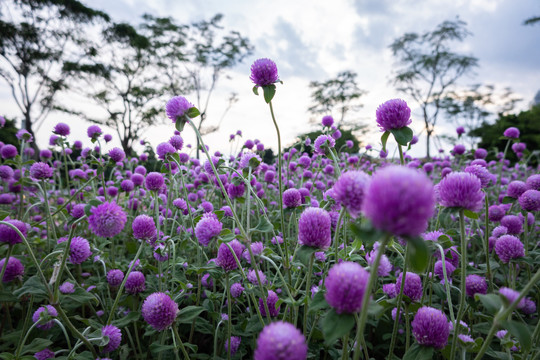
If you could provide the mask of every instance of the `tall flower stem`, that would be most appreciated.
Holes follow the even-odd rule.
[[[291,283],[290,273],[289,268],[289,246],[287,238],[285,235],[285,229],[284,218],[285,220],[283,205],[283,198],[282,175],[282,160],[281,139],[280,132],[274,113],[272,102],[268,102],[272,119],[276,130],[278,142],[278,177],[279,199],[280,218],[281,230],[283,236],[285,252],[285,257],[284,262],[286,271],[289,277],[289,283]]]
[[[400,163],[403,167],[405,164],[405,162],[402,148],[400,144],[398,142],[397,146],[399,151],[400,161]]]
[[[454,359],[457,345],[457,339],[459,332],[459,325],[463,315],[465,305],[466,295],[466,289],[465,285],[466,279],[467,254],[466,239],[464,217],[464,209],[460,209],[459,212],[460,237],[461,239],[461,268],[460,301],[456,321],[454,325],[454,335],[453,337],[454,341],[452,342],[450,359]]]
[[[314,254],[311,254],[309,264],[307,275],[305,295],[306,295],[306,301],[304,309],[303,326],[303,333],[305,337],[307,334],[307,320],[310,291],[311,278],[313,270]]]
[[[172,326],[172,327],[175,337],[178,342],[180,348],[186,360],[189,360],[190,358],[184,345],[178,332],[177,327],[174,323]]]
[[[227,336],[226,342],[228,342],[227,351],[227,359],[230,360],[231,358],[231,323],[232,319],[231,308],[231,300],[230,287],[229,274],[230,273],[226,272],[226,281],[227,301],[228,315],[227,326],[227,330],[228,338]]]
[[[410,252],[410,248],[408,244],[406,245],[402,279],[398,295],[396,309],[396,317],[394,321],[393,329],[390,346],[388,358],[392,358],[396,342],[401,307],[403,300],[404,285],[406,280],[407,268],[407,264],[409,260]]]
[[[7,255],[5,259],[4,258],[4,263],[0,272],[0,289],[4,288],[3,287],[3,279],[7,266],[13,250],[13,245],[9,244]]]
[[[488,209],[489,203],[487,191],[486,190],[485,199],[485,219],[484,242],[484,248],[486,259],[486,265],[487,275],[489,287],[490,294],[493,290],[492,277],[490,264],[490,260],[489,253],[490,255],[489,246],[489,220]]]
[[[56,283],[54,285],[54,291],[55,301],[57,301],[59,293],[58,292],[59,286],[62,279],[62,275],[64,270],[66,266],[68,255],[70,251],[71,242],[73,237],[75,228],[78,223],[86,218],[86,216],[84,216],[79,219],[72,225],[68,236],[68,240],[66,242],[66,246],[63,253],[59,270],[58,275],[56,279]]]
[[[335,258],[336,265],[338,262],[338,258],[339,246],[338,242],[339,238],[339,234],[342,221],[345,214],[346,209],[342,208],[339,214],[338,221],[337,221],[335,233],[334,238],[334,248],[336,259]]]
[[[357,323],[356,344],[354,352],[354,360],[358,360],[360,357],[360,348],[361,340],[364,336],[364,331],[367,319],[368,311],[368,306],[372,288],[374,284],[377,280],[377,274],[380,260],[390,239],[390,236],[385,236],[381,244],[377,250],[377,253],[373,265],[370,269],[370,275],[369,280],[364,292],[362,301],[362,305],[361,309],[360,316]]]

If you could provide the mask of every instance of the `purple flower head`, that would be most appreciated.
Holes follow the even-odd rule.
[[[516,180],[517,181],[513,181],[508,184],[507,192],[507,196],[512,197],[510,198],[518,199],[524,192],[528,190],[528,187],[525,182]]]
[[[523,210],[527,211],[532,212],[540,211],[540,191],[534,190],[526,190],[519,198],[519,203]]]
[[[466,277],[466,292],[467,296],[472,297],[477,293],[482,294],[487,294],[487,290],[488,286],[485,278],[481,276],[475,274],[471,274]]]
[[[242,155],[242,156],[239,162],[239,168],[242,169],[249,168],[251,159],[253,158],[257,159],[259,163],[263,162],[259,155],[256,154],[252,152],[247,152]],[[254,168],[252,169],[255,170],[259,167],[258,166]]]
[[[88,127],[87,132],[88,137],[92,139],[96,139],[100,137],[98,136],[101,136],[102,132],[101,128],[99,126],[95,125],[90,125],[92,126]]]
[[[117,269],[112,269],[110,270],[109,270],[106,277],[108,284],[112,287],[116,287],[120,286],[124,278],[124,274],[121,270]]]
[[[358,264],[353,262],[343,262],[335,265],[329,270],[325,283],[327,290],[325,297],[328,304],[334,308],[337,313],[354,313],[362,311],[362,303],[369,276],[368,272]]]
[[[107,143],[111,141],[112,139],[112,135],[108,134],[105,134],[104,137],[105,142]]]
[[[481,187],[483,188],[487,188],[490,184],[492,175],[486,168],[479,165],[471,165],[466,167],[464,171],[468,173],[470,173],[476,176],[481,182]]]
[[[474,155],[475,159],[484,159],[486,158],[488,153],[486,149],[480,148],[479,148],[475,151]]]
[[[323,126],[327,127],[331,127],[334,123],[334,120],[332,116],[328,115],[327,115],[323,117],[321,122]]]
[[[47,348],[46,348],[43,350],[35,353],[34,356],[37,360],[43,360],[54,359],[55,357],[55,353],[49,349]]]
[[[248,281],[254,285],[258,285],[257,274],[254,269],[250,269],[248,272],[247,277]],[[263,271],[259,270],[258,269],[258,273],[260,281],[263,285],[267,284],[267,280],[265,275]],[[244,251],[245,254],[248,251]],[[248,256],[249,258],[249,253]]]
[[[315,247],[322,249],[327,249],[330,245],[332,240],[331,237],[331,220],[328,212],[322,209],[310,207],[305,210],[301,215],[298,224],[298,240],[300,244]]]
[[[412,332],[417,342],[421,345],[440,349],[446,346],[450,331],[446,315],[441,311],[437,309],[425,306],[418,310],[411,324],[412,328]]]
[[[125,283],[125,288],[127,293],[130,294],[137,294],[144,291],[146,289],[145,282],[145,277],[143,273],[138,271],[132,271],[127,277],[127,279]]]
[[[10,159],[15,157],[16,155],[17,157],[18,152],[16,147],[10,144],[9,144],[2,146],[0,150],[0,153],[3,159]]]
[[[524,298],[523,301],[523,305],[521,308],[521,310],[524,314],[531,315],[535,313],[536,313],[536,302],[529,298]]]
[[[522,233],[523,231],[523,221],[518,216],[512,215],[506,215],[501,219],[500,224],[503,226],[507,228],[508,235],[509,234],[514,235],[518,235]]]
[[[133,181],[128,179],[121,181],[120,187],[122,190],[123,191],[128,193],[134,190],[135,185]]]
[[[537,190],[540,191],[540,174],[536,174],[532,175],[527,178],[526,183],[529,189]]]
[[[503,235],[496,240],[495,247],[495,251],[497,255],[503,263],[508,263],[510,260],[520,258],[525,256],[524,246],[520,239],[514,236],[510,235]]]
[[[157,231],[155,222],[153,218],[147,215],[138,215],[133,221],[132,225],[133,233],[133,237],[140,240],[144,240],[148,241],[152,239],[156,238]]]
[[[178,118],[184,116],[190,108],[195,106],[189,102],[185,97],[179,96],[175,96],[168,101],[166,105],[166,116],[174,122],[176,122]]]
[[[231,336],[231,338],[224,344],[224,348],[227,353],[228,351],[228,346],[230,343],[231,347],[231,356],[234,356],[238,350],[241,342],[241,338],[236,336]]]
[[[514,127],[509,127],[504,131],[503,135],[508,138],[512,138],[515,139],[519,138],[520,134],[520,130]]]
[[[501,287],[499,290],[499,294],[506,298],[510,304],[514,303],[518,298],[520,294],[518,291],[505,287]],[[519,303],[517,306],[518,309],[524,308],[522,307],[526,305],[525,304],[524,297]]]
[[[227,243],[222,243],[218,250],[217,258],[217,262],[218,266],[222,267],[226,271],[235,270],[238,266],[234,256],[227,245]],[[235,239],[228,243],[233,250],[237,258],[240,260],[241,258],[244,247],[238,240]]]
[[[257,346],[254,355],[254,360],[305,360],[307,356],[308,347],[304,336],[295,326],[289,323],[281,321],[276,321],[265,326],[259,335],[257,341]]]
[[[265,86],[273,84],[279,81],[278,71],[275,62],[266,58],[262,58],[255,61],[251,66],[251,73],[250,78],[253,83],[258,86]]]
[[[178,151],[179,151],[182,149],[183,145],[183,140],[181,136],[179,135],[174,135],[169,139],[169,143]]]
[[[342,206],[346,208],[350,215],[354,218],[358,217],[362,209],[365,191],[369,181],[369,176],[361,171],[347,171],[342,174],[334,185],[333,188],[335,198]]]
[[[72,238],[70,246],[70,255],[69,259],[72,264],[80,264],[88,259],[92,254],[88,240],[78,236]]]
[[[11,226],[0,224],[0,242],[9,244],[10,245],[14,245],[22,242],[22,238],[20,236],[17,231],[14,230]],[[13,219],[8,220],[3,220],[6,222],[14,226],[26,237],[27,231],[27,226],[24,222]]]
[[[106,336],[109,338],[109,342],[107,344],[103,349],[103,352],[111,352],[117,349],[119,346],[121,342],[122,338],[122,334],[120,329],[113,325],[107,325],[103,327],[102,326],[101,333],[102,331],[102,336]]]
[[[442,260],[439,260],[435,263],[434,268],[434,272],[439,278],[444,280],[444,276]],[[446,275],[448,279],[450,279],[452,275],[452,274],[456,269],[456,268],[451,262],[447,261],[445,261]]]
[[[382,132],[389,131],[393,129],[399,129],[408,126],[412,121],[410,117],[411,110],[410,109],[405,101],[400,99],[392,99],[382,104],[377,108],[376,113],[376,120],[378,125]]]
[[[458,135],[459,136],[460,136],[465,133],[465,130],[463,126],[460,126],[456,128],[456,132]]]
[[[497,205],[493,205],[488,208],[488,219],[493,222],[498,222],[503,218],[505,214],[505,210],[501,207]]]
[[[234,298],[238,298],[244,291],[245,290],[243,286],[239,283],[236,283],[232,284],[230,289],[231,295]]]
[[[120,162],[124,160],[125,156],[125,152],[121,149],[117,147],[111,149],[108,154],[109,154],[110,158],[115,162]]]
[[[465,146],[461,144],[458,144],[454,146],[453,151],[455,155],[460,155],[464,154],[466,150]]]
[[[31,134],[25,129],[21,129],[17,131],[16,135],[17,139],[25,141],[30,143],[31,142],[33,141],[33,138]]]
[[[335,145],[335,139],[328,135],[321,135],[316,138],[316,139],[314,143],[315,151],[315,153],[320,154],[325,154],[327,148],[333,148]]]
[[[497,239],[498,238],[503,235],[509,234],[508,233],[508,228],[507,228],[504,226],[496,226],[492,231],[492,236]]]
[[[407,272],[405,277],[405,281],[404,285],[403,294],[409,297],[411,301],[416,302],[420,300],[422,296],[423,287],[422,286],[422,282],[420,276],[416,274],[411,272]],[[400,273],[396,280],[396,293],[400,291],[402,281],[403,273]]]
[[[295,208],[301,205],[302,203],[302,198],[301,194],[297,189],[293,188],[284,191],[282,197],[283,195],[283,205],[288,208]]]
[[[68,136],[70,133],[70,128],[67,124],[63,123],[59,122],[61,123],[56,124],[53,131],[55,134],[63,136]]]
[[[195,235],[201,245],[207,246],[213,238],[219,235],[222,229],[222,224],[213,213],[205,213],[196,225],[195,228]]]
[[[141,310],[144,320],[156,330],[161,332],[171,326],[177,316],[178,306],[167,294],[160,292],[155,292],[147,297],[144,302]]]
[[[9,180],[14,177],[14,172],[12,168],[10,166],[6,165],[1,165],[0,168],[0,178],[5,181]]]
[[[268,307],[270,313],[270,317],[274,317],[278,316],[280,310],[280,306],[281,305],[277,306],[278,299],[279,301],[278,295],[273,291],[268,289],[268,293],[266,298]],[[264,304],[263,297],[259,298],[259,308],[262,315],[262,316],[267,317],[266,310]]]
[[[52,177],[53,175],[54,170],[47,163],[41,162],[36,162],[31,166],[30,171],[30,176],[35,179],[41,180],[42,179],[48,179]]]
[[[98,236],[103,237],[112,237],[120,233],[123,229],[127,220],[127,215],[122,208],[114,202],[105,202],[91,209],[91,214],[88,218],[89,227],[92,232]]]
[[[65,282],[59,286],[59,289],[62,294],[70,294],[75,292],[75,285],[67,281]]]
[[[156,152],[158,155],[159,159],[164,160],[165,160],[167,155],[169,154],[173,154],[177,151],[176,150],[173,145],[172,145],[168,142],[164,142],[159,144],[156,148]]]
[[[472,211],[479,211],[482,207],[484,198],[484,194],[481,190],[482,183],[478,177],[470,173],[460,172],[452,172],[442,179],[438,185],[438,189],[441,205],[448,207],[454,207],[466,209]]]
[[[36,327],[42,330],[48,330],[52,328],[54,324],[53,318],[58,316],[57,310],[51,305],[45,305],[47,306],[42,306],[35,311],[32,317],[32,322],[37,323]]]
[[[157,172],[151,172],[146,176],[145,181],[145,185],[147,189],[153,191],[157,191],[163,187],[165,182],[162,174]]]
[[[399,166],[388,166],[378,171],[373,175],[364,195],[363,210],[365,215],[376,228],[400,236],[417,236],[426,230],[429,218],[433,216],[435,205],[435,200],[432,182],[425,174],[416,170]]]
[[[22,279],[24,272],[24,267],[20,260],[12,256],[11,256],[8,261],[4,275],[1,282],[7,283],[12,281],[17,278]],[[0,268],[1,270],[4,266],[6,259],[4,258],[0,260]]]

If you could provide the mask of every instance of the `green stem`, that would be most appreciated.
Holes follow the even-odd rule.
[[[310,292],[311,278],[313,270],[314,254],[311,254],[310,259],[307,275],[306,288],[305,294],[306,298],[306,301],[304,309],[303,326],[303,333],[305,337],[307,334],[307,322],[308,308],[310,296]]]
[[[98,358],[98,354],[95,349],[92,345],[86,338],[86,337],[79,332],[74,326],[69,319],[59,304],[55,304],[55,307],[63,323],[69,328],[73,335],[83,342],[86,347],[90,350],[95,358]]]
[[[343,338],[342,342],[343,342],[342,352],[342,356],[341,359],[344,360],[348,359],[348,342],[349,336],[347,333]]]
[[[400,144],[398,142],[397,146],[399,151],[400,161],[400,163],[403,167],[405,164],[405,162],[402,148]]]
[[[368,306],[372,288],[377,279],[378,265],[379,267],[380,260],[390,239],[390,236],[385,236],[377,251],[376,257],[372,267],[370,267],[370,277],[363,296],[361,310],[357,325],[356,342],[354,353],[354,360],[358,360],[360,357],[360,346],[361,340],[364,336],[364,331],[367,319],[368,311]]]
[[[404,285],[406,280],[407,268],[407,264],[409,260],[410,252],[410,248],[408,244],[406,245],[404,262],[402,275],[402,279],[399,292],[398,294],[396,310],[396,317],[394,321],[393,329],[388,357],[390,360],[393,356],[393,352],[395,347],[397,335],[398,327],[400,316],[401,305],[403,300]]]
[[[230,360],[231,358],[231,323],[232,319],[231,310],[231,298],[230,289],[229,278],[229,274],[230,273],[226,272],[226,281],[227,301],[228,313],[227,330],[228,336],[226,340],[227,343],[228,341],[227,352],[227,359]]]
[[[0,289],[4,288],[3,287],[3,279],[7,266],[13,250],[13,245],[9,243],[7,255],[5,259],[4,258],[4,263],[0,272]]]
[[[180,348],[186,360],[189,360],[190,358],[184,345],[181,339],[177,329],[176,324],[172,324],[174,325],[172,326],[174,334],[180,346]]]
[[[488,194],[486,190],[485,195],[485,219],[484,242],[484,247],[486,259],[486,263],[487,275],[489,287],[489,293],[493,292],[493,284],[490,264],[489,237],[489,218],[488,209],[489,205]]]
[[[336,257],[335,262],[337,265],[338,261],[339,257],[338,258],[339,246],[338,242],[339,238],[339,231],[345,211],[346,211],[345,208],[342,208],[339,214],[338,220],[336,225],[336,229],[334,239],[334,243],[335,257]]]

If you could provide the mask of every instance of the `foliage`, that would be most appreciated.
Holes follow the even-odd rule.
[[[18,145],[18,140],[15,135],[19,129],[15,126],[15,120],[5,119],[6,121],[4,126],[0,128],[0,141],[6,144]]]
[[[395,40],[390,46],[398,65],[393,76],[393,82],[399,91],[412,98],[419,106],[421,110],[427,139],[427,156],[430,157],[430,139],[434,132],[436,123],[445,104],[443,100],[447,97],[459,78],[471,72],[473,68],[477,66],[478,59],[472,56],[460,54],[452,51],[451,43],[455,41],[462,41],[471,34],[466,28],[466,23],[458,19],[453,21],[445,21],[438,25],[434,30],[425,32],[423,34],[407,33]]]

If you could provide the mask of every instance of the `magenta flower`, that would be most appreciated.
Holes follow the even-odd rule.
[[[254,355],[254,360],[305,360],[307,357],[307,352],[308,348],[304,337],[300,331],[292,324],[281,321],[276,321],[265,326],[259,335],[257,341],[257,346]]]
[[[189,102],[185,97],[179,96],[175,96],[168,101],[166,105],[166,116],[174,122],[176,122],[178,118],[184,116],[187,112],[191,108],[195,106]]]
[[[333,187],[335,198],[342,206],[346,208],[350,215],[354,218],[358,217],[362,209],[365,191],[369,182],[369,176],[361,171],[347,171],[341,175]]]
[[[104,352],[111,352],[117,349],[119,346],[121,342],[122,338],[122,334],[120,329],[113,325],[107,325],[103,327],[102,326],[101,332],[102,330],[102,336],[106,336],[109,338],[109,342],[107,344],[103,349]]]
[[[355,313],[361,311],[363,298],[369,277],[369,273],[357,263],[351,262],[343,262],[333,266],[329,271],[325,283],[327,290],[325,297],[328,304],[334,308],[337,313]]]
[[[167,294],[161,292],[157,292],[148,296],[143,303],[141,310],[144,320],[156,330],[161,332],[171,326],[177,316],[178,306]]]
[[[127,215],[122,208],[114,202],[105,202],[91,209],[91,214],[88,218],[89,227],[92,232],[98,236],[103,237],[112,237],[120,233],[123,229],[127,220]]]
[[[446,315],[441,311],[437,309],[425,306],[418,310],[411,324],[413,335],[418,343],[421,345],[440,349],[446,346],[450,331]]]
[[[482,184],[480,179],[476,176],[470,173],[460,172],[452,172],[442,179],[438,185],[438,191],[441,205],[447,207],[452,207],[466,209],[474,212],[479,210],[483,207],[484,194],[481,190]]]
[[[405,101],[400,99],[392,99],[382,104],[377,108],[376,113],[376,120],[378,125],[382,132],[389,131],[393,129],[399,129],[408,126],[412,121],[410,117],[411,110],[410,109]]]
[[[258,86],[265,86],[273,84],[279,81],[278,71],[275,62],[266,58],[262,58],[255,61],[251,66],[251,73],[250,78],[252,82]]]
[[[298,224],[298,240],[300,244],[315,247],[322,249],[327,249],[330,245],[332,240],[331,237],[331,222],[330,215],[324,209],[309,207],[301,215]]]

